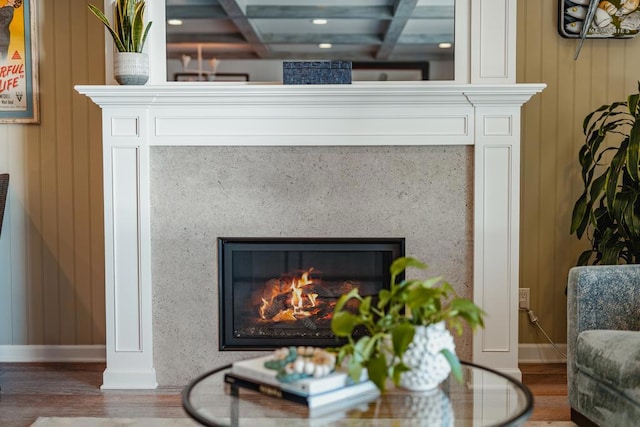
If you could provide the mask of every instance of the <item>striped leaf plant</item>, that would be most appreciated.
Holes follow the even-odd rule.
[[[150,22],[144,27],[145,0],[115,0],[114,21],[113,27],[109,22],[104,13],[94,5],[90,4],[88,6],[91,11],[106,27],[110,33],[119,52],[142,52],[148,33],[152,23]]]
[[[586,116],[583,123],[583,129],[586,139],[579,152],[579,159],[584,190],[574,205],[572,216],[571,234],[575,233],[580,240],[585,235],[590,243],[590,247],[579,255],[577,265],[600,264],[640,264],[640,82],[638,82],[638,93],[629,95],[626,101],[604,105]]]

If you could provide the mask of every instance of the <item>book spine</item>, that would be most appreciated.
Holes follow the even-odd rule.
[[[353,384],[346,373],[338,373],[334,372],[328,376],[320,378],[305,379],[282,384],[282,389],[307,395],[313,395],[330,391],[352,384]],[[253,369],[240,365],[233,365],[231,373],[249,379],[266,383],[276,386],[279,382],[274,375],[265,373],[259,369]],[[363,375],[361,381],[367,379],[366,375]]]
[[[240,376],[260,381],[274,385],[278,382],[275,375],[275,371],[273,371],[273,374],[263,372],[257,369],[252,369],[242,366],[232,365],[231,373]]]
[[[284,390],[277,386],[252,380],[227,373],[224,378],[225,382],[229,384],[233,387],[240,387],[259,392],[266,395],[273,397],[307,405],[309,404],[307,397]]]

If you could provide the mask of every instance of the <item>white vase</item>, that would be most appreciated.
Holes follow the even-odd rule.
[[[415,334],[412,342],[403,356],[403,361],[411,370],[402,374],[400,384],[404,388],[415,391],[425,391],[435,389],[443,380],[447,378],[451,370],[449,363],[441,352],[444,348],[455,354],[455,346],[452,334],[446,329],[445,322],[440,322],[433,325],[416,327]]]
[[[125,52],[116,52],[114,59],[114,76],[117,82],[122,85],[143,85],[148,81],[149,75],[149,62],[147,53]]]
[[[437,388],[433,390],[419,393],[412,393],[399,396],[399,401],[395,403],[392,409],[393,413],[400,418],[415,420],[412,426],[447,427],[453,427],[455,418],[452,404],[448,396],[441,390]]]

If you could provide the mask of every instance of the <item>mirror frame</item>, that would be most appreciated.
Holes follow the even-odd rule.
[[[516,38],[516,0],[455,0],[455,14],[454,79],[450,81],[392,82],[355,82],[354,84],[389,84],[408,83],[421,85],[464,84],[515,84]],[[147,0],[146,19],[155,23],[149,34],[145,50],[149,54],[150,72],[149,85],[181,84],[167,81],[166,46],[166,0]],[[113,46],[107,33],[105,40],[106,62],[106,81],[113,85]],[[110,20],[113,14],[113,0],[104,0],[105,13]],[[252,82],[239,84],[250,85],[273,84],[278,82]]]

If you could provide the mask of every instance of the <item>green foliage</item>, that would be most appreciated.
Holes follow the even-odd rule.
[[[152,23],[150,22],[143,28],[145,4],[145,0],[117,0],[115,5],[114,18],[114,25],[112,26],[102,11],[90,3],[88,6],[91,11],[106,27],[110,33],[119,52],[142,52],[148,33]]]
[[[484,326],[483,317],[485,313],[470,300],[458,297],[451,285],[443,281],[442,277],[434,277],[423,280],[403,280],[397,284],[398,277],[409,267],[426,269],[426,265],[414,258],[397,258],[390,267],[391,279],[390,288],[380,290],[376,304],[372,304],[371,296],[362,297],[357,289],[353,289],[338,300],[333,315],[331,327],[336,336],[349,339],[347,343],[338,349],[338,365],[347,359],[349,375],[356,381],[359,379],[363,368],[367,368],[370,379],[383,391],[389,377],[397,386],[403,373],[411,369],[401,361],[403,356],[413,339],[416,325],[428,326],[444,321],[460,335],[464,321],[473,329]],[[455,377],[461,379],[461,368],[457,356],[449,351],[442,350],[451,367]],[[355,314],[347,310],[347,302],[357,300],[358,310]],[[355,340],[354,330],[364,327],[368,334]]]
[[[583,123],[583,131],[586,137],[585,143],[579,151],[579,159],[584,190],[574,205],[570,234],[576,233],[579,240],[586,234],[592,246],[578,257],[578,265],[597,264],[635,264],[640,263],[640,93],[629,95],[626,102],[615,102],[609,105],[604,105],[587,115]],[[638,92],[640,92],[640,82],[638,82]]]

